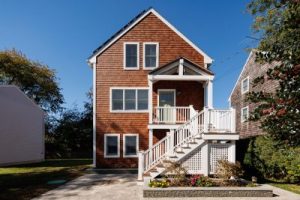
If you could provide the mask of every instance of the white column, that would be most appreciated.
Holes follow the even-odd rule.
[[[235,141],[231,141],[231,144],[229,148],[229,160],[227,161],[234,163],[236,162],[236,142]]]
[[[210,175],[209,174],[209,160],[210,162],[209,157],[209,145],[206,141],[205,143],[201,149],[201,159],[202,167],[201,165],[203,175],[206,176]]]
[[[139,181],[143,180],[144,166],[144,151],[139,151],[138,154],[138,179]]]
[[[170,149],[169,154],[172,155],[174,154],[174,145],[175,147],[174,142],[174,135],[175,137],[174,133],[175,135],[174,129],[170,129],[170,137],[171,135],[170,140]]]
[[[213,84],[211,80],[210,79],[207,83],[207,106],[209,108],[213,108]]]
[[[185,60],[181,59],[179,61],[179,68],[178,72],[179,76],[183,76],[183,65],[184,61]]]
[[[153,122],[153,107],[152,109],[153,103],[152,97],[153,89],[153,82],[150,80],[148,80],[148,101],[149,117],[149,123],[152,124]]]

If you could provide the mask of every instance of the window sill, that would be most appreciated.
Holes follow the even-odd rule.
[[[114,113],[147,113],[150,111],[148,110],[130,110],[126,111],[120,110],[112,110],[109,112]]]
[[[126,67],[124,67],[124,70],[133,71],[135,70],[139,70],[139,67],[130,68]]]
[[[138,156],[137,155],[133,155],[129,156],[123,155],[123,158],[137,158]]]
[[[159,67],[143,67],[143,70],[152,70],[157,68]]]
[[[110,156],[104,155],[104,158],[120,158],[120,156],[119,155],[115,156]]]

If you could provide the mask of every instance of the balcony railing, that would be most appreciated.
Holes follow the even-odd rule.
[[[184,123],[191,119],[191,117],[192,117],[197,114],[197,113],[193,107],[194,106],[178,107],[173,107],[165,106],[163,107],[155,107],[153,111],[153,121],[154,123],[163,124],[175,124],[180,123],[178,124]]]
[[[204,110],[205,110],[207,114],[205,116],[207,119],[208,128],[207,126],[208,132],[235,132],[235,110],[233,109],[224,110],[216,109],[209,109],[205,108]]]

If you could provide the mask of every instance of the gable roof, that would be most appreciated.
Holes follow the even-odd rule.
[[[191,46],[199,53],[204,56],[204,62],[205,64],[209,64],[213,62],[213,59],[210,57],[199,48],[180,32],[164,18],[157,12],[152,8],[150,7],[149,9],[145,10],[140,13],[127,24],[106,41],[93,51],[92,55],[88,58],[88,63],[91,64],[96,62],[96,57],[104,51],[130,30],[137,24],[147,16],[151,13],[155,15],[157,17],[171,29]]]
[[[237,79],[235,84],[229,96],[228,101],[230,101],[232,95],[242,75],[249,61],[253,54],[254,55],[255,55],[255,51],[256,50],[252,49],[244,65],[243,66],[243,67],[240,73],[238,78]]]
[[[180,57],[160,67],[153,70],[148,74],[151,75],[152,75],[164,73],[169,71],[175,68],[178,68],[180,63],[181,58],[183,62],[183,67],[184,67],[193,71],[200,74],[202,73],[210,75],[214,75],[211,71],[203,67],[196,64],[184,57]]]

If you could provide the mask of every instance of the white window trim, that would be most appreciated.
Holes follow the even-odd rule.
[[[139,42],[124,42],[123,47],[123,66],[124,70],[139,70]],[[128,44],[133,44],[137,45],[137,67],[126,67],[126,45]]]
[[[157,107],[159,107],[159,100],[160,94],[158,94],[162,91],[170,91],[174,92],[174,107],[176,107],[176,89],[158,89],[157,92],[158,96],[157,94]]]
[[[139,134],[135,134],[131,133],[133,134],[129,133],[131,134],[123,134],[123,157],[125,158],[129,158],[138,157],[139,145]],[[125,148],[126,140],[126,136],[136,136],[136,150],[137,154],[135,155],[126,155]]]
[[[143,69],[146,70],[152,70],[158,67],[159,65],[159,43],[157,42],[144,42],[143,45]],[[145,51],[146,50],[145,46],[149,44],[151,45],[154,45],[152,44],[156,45],[156,66],[154,67],[146,67],[146,58],[145,60],[146,56]]]
[[[120,134],[112,133],[106,133],[108,134],[104,134],[104,158],[119,158],[120,156]],[[106,155],[107,153],[106,145],[107,141],[107,136],[117,136],[118,140],[117,139],[118,143],[118,154],[116,155]]]
[[[246,107],[242,107],[241,110],[241,121],[242,123],[248,120],[249,116],[249,106],[244,106]],[[243,119],[243,110],[246,109],[247,109],[247,119]]]
[[[244,94],[248,92],[249,92],[250,85],[249,84],[249,76],[248,76],[242,80],[241,83],[241,93]],[[246,79],[247,81],[248,86],[247,90],[243,91],[243,84]]]
[[[137,90],[148,90],[148,94],[149,92],[149,88],[147,87],[111,87],[110,90],[109,100],[110,102],[110,112],[113,113],[148,113],[149,111],[149,95],[148,98],[148,109],[142,110],[137,110],[138,102]],[[125,110],[125,95],[124,90],[125,90],[128,89],[135,90],[136,92],[136,109],[134,110]],[[123,110],[113,110],[112,107],[112,90],[113,90],[116,89],[123,90]]]

